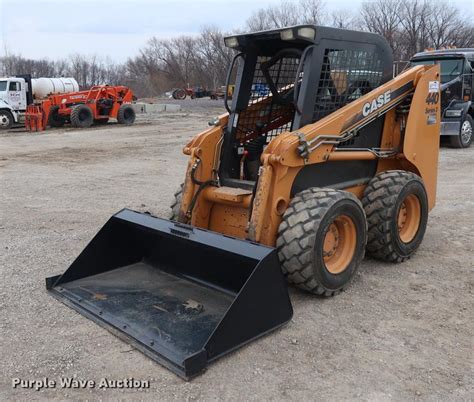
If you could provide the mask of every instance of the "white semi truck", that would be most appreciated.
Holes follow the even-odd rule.
[[[77,82],[74,78],[44,78],[31,79],[31,75],[19,75],[11,77],[0,78],[0,129],[9,129],[15,124],[24,123],[24,117],[28,105],[33,104],[35,100],[41,100],[53,94],[57,94],[75,92],[79,90],[79,86]]]

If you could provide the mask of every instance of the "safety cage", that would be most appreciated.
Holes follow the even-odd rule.
[[[260,156],[267,144],[282,132],[295,130],[307,124],[315,122],[371,91],[391,78],[392,61],[390,48],[379,36],[367,33],[313,26],[299,26],[288,29],[268,31],[226,38],[226,44],[239,51],[229,68],[228,80],[235,75],[235,90],[231,105],[226,98],[225,103],[230,115],[224,138],[219,176],[225,186],[252,186],[257,177]],[[246,158],[245,169],[243,167],[242,158]]]

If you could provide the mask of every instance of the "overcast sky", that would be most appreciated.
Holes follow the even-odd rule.
[[[95,54],[121,62],[136,54],[139,48],[143,46],[149,37],[171,37],[183,34],[196,34],[204,25],[214,25],[226,30],[230,30],[243,27],[246,20],[256,9],[272,4],[279,4],[279,0],[102,0],[0,0],[0,55],[6,47],[9,52],[32,58],[64,58],[73,53],[79,53],[88,55]],[[350,7],[355,12],[363,0],[326,0],[326,7],[328,11]],[[463,9],[466,14],[474,15],[474,0],[452,0],[454,4]]]

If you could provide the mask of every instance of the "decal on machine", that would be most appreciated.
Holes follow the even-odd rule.
[[[431,93],[435,93],[439,92],[440,87],[439,85],[439,81],[429,81],[428,92]]]
[[[372,113],[376,111],[391,101],[391,91],[389,90],[384,93],[380,95],[376,98],[364,104],[362,108],[362,115],[365,117]]]

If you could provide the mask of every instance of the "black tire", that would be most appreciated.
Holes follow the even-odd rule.
[[[450,144],[452,148],[469,148],[473,140],[473,131],[474,127],[472,118],[468,113],[465,118],[461,123],[460,131],[458,135],[449,136]]]
[[[179,215],[182,199],[184,183],[181,183],[178,189],[177,190],[174,194],[174,199],[170,207],[171,211],[169,215],[169,219],[173,221],[178,221]]]
[[[14,119],[13,116],[11,112],[7,110],[0,110],[0,130],[3,129],[11,129],[14,123]]]
[[[421,178],[415,174],[407,171],[394,170],[380,173],[371,180],[365,190],[362,202],[367,216],[368,226],[368,232],[367,253],[373,257],[380,260],[397,263],[405,261],[415,253],[422,241],[426,228],[428,217],[428,204],[427,195]],[[403,234],[403,227],[412,221],[411,233]],[[400,223],[400,215],[405,209],[405,222]],[[409,203],[418,204],[418,206],[408,208]],[[401,238],[407,236],[406,240]]]
[[[187,94],[185,90],[180,88],[173,90],[172,97],[176,100],[183,100],[186,98]]]
[[[354,275],[364,256],[367,236],[367,225],[364,211],[360,202],[353,194],[344,191],[328,189],[310,188],[295,195],[284,214],[278,231],[277,246],[278,254],[283,272],[289,282],[305,290],[318,295],[327,296],[332,296],[338,293],[346,287]],[[344,216],[353,222],[353,248],[347,259],[347,263],[341,272],[330,272],[325,259],[328,255],[324,250],[327,236],[336,220]]]
[[[93,123],[93,115],[92,111],[86,104],[81,104],[73,107],[70,115],[71,125],[77,128],[86,128],[90,127]]]
[[[118,123],[121,124],[130,125],[134,123],[136,116],[135,112],[132,106],[128,104],[125,104],[121,105],[118,112],[117,119]]]
[[[65,119],[61,116],[59,114],[59,106],[52,106],[50,109],[48,120],[48,124],[52,127],[60,127],[64,126],[65,122]]]

